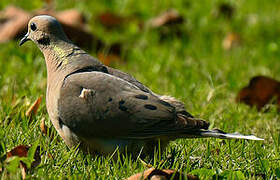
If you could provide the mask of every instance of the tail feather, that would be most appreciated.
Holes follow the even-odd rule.
[[[216,129],[212,130],[202,130],[200,131],[200,135],[203,137],[212,137],[224,139],[239,139],[256,140],[264,140],[264,139],[256,137],[257,136],[251,135],[243,135],[239,133],[226,133],[220,130]]]

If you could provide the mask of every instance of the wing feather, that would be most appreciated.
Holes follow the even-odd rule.
[[[101,72],[82,72],[70,75],[65,79],[60,93],[60,97],[58,102],[59,112],[59,116],[62,122],[78,135],[85,137],[116,137],[129,138],[131,137],[146,138],[163,134],[169,134],[168,131],[175,131],[171,129],[177,125],[176,120],[176,112],[174,107],[168,103],[162,103],[162,100],[156,96],[120,78]]]

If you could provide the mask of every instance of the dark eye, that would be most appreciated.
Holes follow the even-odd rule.
[[[38,28],[37,27],[35,23],[31,23],[30,26],[31,30],[34,31]]]

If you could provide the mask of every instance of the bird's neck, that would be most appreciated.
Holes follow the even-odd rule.
[[[50,84],[52,79],[56,79],[57,76],[64,77],[73,72],[90,65],[93,66],[98,66],[102,65],[102,63],[88,55],[87,53],[72,43],[70,42],[64,41],[60,41],[50,45],[46,47],[40,48],[44,55],[46,63],[47,68],[48,80],[48,85]]]

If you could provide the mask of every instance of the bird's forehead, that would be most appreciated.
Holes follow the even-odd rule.
[[[46,30],[51,27],[59,26],[59,23],[58,22],[54,17],[46,15],[39,15],[41,16],[36,16],[32,18],[29,22],[29,28],[31,23],[35,23],[38,28],[42,30]]]

